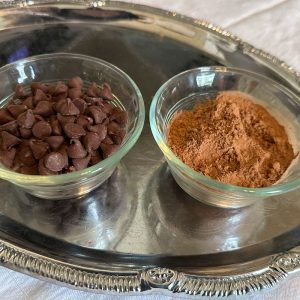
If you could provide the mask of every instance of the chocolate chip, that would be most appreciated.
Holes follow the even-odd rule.
[[[22,103],[28,107],[26,108],[33,109],[34,107],[34,105],[32,96],[30,96],[26,98]]]
[[[20,173],[28,175],[38,175],[38,166],[39,165],[35,164],[31,166],[20,166],[19,171]]]
[[[19,159],[15,159],[13,162],[13,164],[11,168],[13,171],[20,172],[20,167],[24,165],[22,163],[17,160]]]
[[[37,115],[36,113],[35,117],[36,121],[45,121],[45,118],[40,115]]]
[[[1,146],[3,150],[7,150],[11,149],[14,146],[20,143],[22,141],[19,138],[6,131],[2,131],[1,134]]]
[[[20,99],[28,97],[31,94],[27,92],[26,92],[24,88],[19,84],[17,84],[15,90],[15,92],[13,98],[15,99],[20,98]]]
[[[26,143],[22,143],[18,150],[17,149],[16,157],[17,161],[24,165],[29,166],[31,166],[35,164],[36,162],[34,158],[33,153],[29,145],[26,145]]]
[[[80,113],[80,114],[84,114],[85,111],[87,107],[87,102],[86,104],[85,100],[81,99],[74,99],[73,102],[75,106],[79,109]]]
[[[18,124],[16,120],[14,120],[2,125],[0,125],[0,132],[5,131],[6,131],[16,136],[18,136]]]
[[[28,147],[29,147],[29,140],[25,140],[25,139],[21,141],[21,144],[19,144],[19,148]]]
[[[60,153],[61,153],[64,159],[64,168],[67,168],[69,164],[68,154],[67,152],[68,146],[65,144],[64,144],[56,151]]]
[[[76,171],[76,168],[72,165],[70,165],[66,170],[67,173],[71,173]]]
[[[114,108],[114,106],[113,106],[109,103],[103,101],[100,105],[99,103],[99,105],[104,113],[108,114],[112,114],[111,113]]]
[[[63,100],[67,98],[67,91],[66,93],[62,93],[57,95],[56,96],[52,95],[52,101],[56,102],[60,102],[58,101]]]
[[[106,126],[101,124],[96,124],[98,125],[89,125],[88,124],[87,129],[92,132],[96,132],[98,134],[99,138],[100,141],[104,140],[107,135],[107,128]]]
[[[101,124],[104,120],[106,118],[106,114],[102,111],[100,107],[96,106],[91,106],[87,108],[88,115],[90,115],[94,120],[95,124]]]
[[[81,88],[70,88],[68,91],[68,97],[72,99],[75,99],[81,97],[82,93]]]
[[[72,139],[71,141],[71,145],[69,145],[67,150],[69,158],[82,158],[86,156],[87,154],[87,152],[81,143],[78,139]]]
[[[45,167],[50,170],[54,172],[58,172],[62,170],[64,167],[64,158],[62,154],[58,152],[51,152],[45,156],[44,163]]]
[[[52,101],[53,100],[51,95],[50,94],[46,94],[46,96],[45,100],[48,101]]]
[[[108,144],[101,143],[101,145],[100,145],[103,155],[104,158],[106,158],[113,154],[118,148],[118,146],[113,144],[112,145]]]
[[[101,141],[98,134],[94,132],[87,132],[85,136],[84,136],[82,140],[86,150],[90,153],[94,150],[97,150],[99,148]]]
[[[78,124],[72,123],[66,123],[63,128],[66,135],[71,139],[75,139],[80,138],[80,137],[85,135],[86,133],[82,126]]]
[[[19,128],[20,136],[25,139],[27,139],[31,137],[31,129],[25,128]]]
[[[117,135],[110,135],[115,144],[120,145],[124,139],[125,135],[126,135],[126,131],[123,129],[121,129],[118,133]]]
[[[30,86],[31,86],[31,90],[34,95],[37,89],[41,90],[45,93],[49,92],[48,91],[48,86],[45,84],[38,82],[32,82]]]
[[[63,126],[68,123],[74,123],[76,119],[76,117],[74,116],[63,116],[59,114],[58,113],[57,118],[58,120],[61,125]]]
[[[94,165],[100,162],[101,160],[102,162],[102,157],[98,150],[91,152],[91,158],[89,163],[90,165]]]
[[[98,96],[106,100],[112,100],[113,98],[111,88],[109,84],[107,83],[103,83],[100,88],[100,89],[97,90],[97,96]]]
[[[109,123],[107,127],[107,130],[108,134],[118,135],[121,129],[119,125],[115,122],[113,121]]]
[[[102,140],[102,143],[112,145],[114,144],[114,142],[110,136],[108,134],[105,138],[105,139]]]
[[[103,125],[107,126],[109,123],[110,122],[109,118],[108,118],[104,119],[104,121],[102,122],[102,126]]]
[[[44,162],[44,158],[43,158],[39,160],[38,166],[38,170],[40,175],[55,175],[59,172],[52,171],[45,166]]]
[[[80,125],[85,129],[88,127],[86,126],[93,124],[93,119],[85,115],[79,115],[76,120],[76,123]]]
[[[71,78],[68,82],[68,86],[71,88],[81,88],[82,84],[82,79],[78,76]]]
[[[46,95],[42,90],[38,89],[35,92],[34,97],[33,95],[33,100],[35,104],[36,104],[41,101],[46,100],[48,99]]]
[[[46,141],[54,151],[58,150],[64,142],[64,137],[62,136],[51,136],[47,138],[46,137]]]
[[[80,113],[79,109],[77,108],[70,98],[65,98],[67,99],[63,99],[58,102],[55,107],[56,111],[62,115],[66,116],[79,115]]]
[[[36,123],[35,123],[32,129],[32,134],[36,137],[40,139],[46,138],[47,137],[51,135],[52,131],[52,129],[49,123],[45,121],[40,121]]]
[[[44,101],[45,100],[38,102],[38,103],[34,110],[32,111],[36,114],[38,114],[44,117],[48,117],[52,115],[54,112],[52,108],[52,103],[48,101]]]
[[[87,167],[91,158],[91,157],[90,153],[89,155],[83,158],[72,159],[72,162],[74,166],[77,171],[84,169]]]
[[[40,140],[35,140],[31,139],[29,143],[31,149],[33,153],[34,158],[38,160],[45,156],[49,149],[49,145],[46,143]]]
[[[113,121],[117,122],[120,125],[125,125],[128,121],[128,113],[126,111],[120,110],[122,109],[115,107],[111,112],[110,120]]]
[[[3,164],[5,166],[8,168],[11,168],[13,165],[14,160],[16,153],[16,149],[14,148],[12,148],[8,150],[4,150],[0,148],[0,160]]]
[[[1,108],[0,111],[0,124],[4,124],[14,120],[13,116],[10,113],[6,108]]]
[[[65,104],[66,100],[66,98],[62,98],[64,99],[61,99],[54,104],[54,108],[56,112],[60,112],[58,111],[62,108],[60,107]]]
[[[57,116],[58,115],[54,114],[50,116],[49,117],[47,121],[49,121],[50,124],[52,124],[52,122],[57,120]]]
[[[28,109],[28,110],[22,113],[18,116],[17,121],[18,125],[23,128],[29,128],[29,129],[33,127],[33,126],[36,121],[35,117],[32,110],[30,109]]]
[[[96,97],[97,95],[97,90],[98,88],[95,82],[93,82],[89,87],[86,92],[87,95],[91,97]]]
[[[103,99],[102,98],[92,97],[86,97],[85,100],[87,104],[91,106],[91,105],[100,106],[102,110],[102,106],[101,106],[103,102]]]
[[[48,94],[50,94],[52,96],[54,93],[56,86],[57,85],[49,85],[48,88]]]
[[[53,91],[52,92],[53,95],[58,95],[63,93],[67,93],[68,92],[68,88],[67,85],[62,82],[58,82],[56,86],[55,86]]]
[[[19,104],[21,105],[9,105],[7,108],[7,109],[14,118],[17,118],[19,115],[27,110],[27,106],[25,105]]]
[[[50,122],[52,129],[52,134],[54,135],[58,135],[58,136],[62,135],[62,128],[60,124],[59,120],[55,119],[57,120],[54,120]]]

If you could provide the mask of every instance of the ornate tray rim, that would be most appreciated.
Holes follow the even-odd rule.
[[[300,246],[287,251],[248,262],[245,266],[237,265],[229,266],[230,274],[222,273],[214,276],[214,272],[201,269],[197,272],[186,270],[182,271],[159,267],[147,267],[137,270],[128,269],[128,272],[123,272],[96,270],[68,263],[38,254],[8,242],[0,238],[0,265],[41,279],[48,280],[65,285],[69,287],[82,289],[93,292],[119,292],[134,293],[154,290],[163,292],[184,293],[189,295],[212,296],[224,296],[245,294],[276,286],[282,279],[292,276],[300,271]],[[69,0],[63,0],[63,4],[81,5],[89,7],[105,7],[111,9],[128,9],[146,12],[170,18],[196,26],[237,44],[240,50],[244,53],[250,54],[275,67],[282,73],[287,73],[294,82],[294,87],[300,92],[300,73],[276,57],[245,42],[236,36],[218,26],[203,20],[198,20],[172,12],[138,4],[115,1]],[[17,0],[15,1],[5,1],[0,4],[1,9],[16,7],[29,7],[35,4],[55,4],[59,2],[49,0],[43,1]]]
[[[275,287],[282,280],[300,271],[300,247],[295,248],[290,251],[266,257],[265,258],[253,261],[238,274],[222,275],[217,276],[208,274],[205,271],[199,274],[191,274],[186,271],[179,271],[167,268],[158,267],[142,269],[125,273],[110,272],[99,270],[94,270],[52,259],[24,249],[0,239],[0,259],[1,265],[32,276],[38,278],[51,281],[69,286],[69,287],[82,289],[94,292],[116,292],[129,294],[154,290],[167,291],[174,293],[184,293],[189,295],[210,296],[223,297],[233,295],[241,295]],[[256,269],[252,267],[256,265]],[[234,271],[234,264],[232,268]]]

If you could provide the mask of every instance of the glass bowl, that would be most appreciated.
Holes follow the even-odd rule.
[[[120,107],[128,112],[128,120],[126,134],[120,148],[112,155],[97,164],[79,171],[65,174],[48,176],[34,175],[25,175],[9,170],[0,163],[0,178],[9,181],[22,188],[29,193],[38,197],[50,199],[62,199],[76,197],[86,194],[100,185],[111,175],[121,159],[133,146],[139,138],[143,127],[145,116],[145,111],[143,99],[139,89],[130,77],[117,67],[107,62],[96,58],[83,55],[68,53],[55,53],[30,57],[5,66],[0,69],[0,80],[1,84],[0,95],[0,107],[4,106],[12,96],[14,92],[16,84],[20,84],[28,87],[31,81],[36,81],[48,83],[67,80],[75,76],[80,76],[83,81],[83,86],[87,86],[90,82],[95,82],[99,84],[104,81],[110,84],[114,95],[114,99],[111,103],[116,106]]]
[[[191,196],[200,201],[212,205],[225,208],[236,208],[250,205],[260,199],[289,192],[300,186],[300,163],[296,158],[280,180],[271,186],[260,188],[246,188],[223,183],[195,171],[183,163],[180,159],[175,156],[167,144],[168,124],[176,111],[192,109],[197,102],[214,98],[220,91],[240,91],[258,100],[255,101],[265,107],[285,128],[288,134],[290,143],[294,146],[294,153],[298,153],[300,148],[300,124],[299,120],[300,110],[300,98],[278,83],[258,74],[238,69],[223,67],[205,67],[189,70],[175,76],[165,83],[156,93],[151,104],[150,113],[150,123],[153,136],[164,155],[174,178],[178,185]]]

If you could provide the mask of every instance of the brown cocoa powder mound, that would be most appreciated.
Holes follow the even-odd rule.
[[[278,181],[295,157],[293,150],[285,130],[269,112],[260,105],[255,103],[245,94],[238,92],[222,92],[215,99],[203,102],[197,105],[190,111],[183,111],[175,113],[169,125],[168,132],[168,144],[175,155],[191,168],[219,181],[230,184],[246,187],[267,187]]]

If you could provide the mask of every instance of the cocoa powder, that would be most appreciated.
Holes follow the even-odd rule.
[[[169,125],[168,136],[168,144],[175,155],[191,168],[219,181],[230,184],[246,187],[264,187],[269,186],[278,181],[295,157],[294,152],[284,128],[264,107],[254,102],[247,95],[237,92],[222,92],[215,99],[206,101],[197,105],[190,111],[183,111],[175,113]]]

